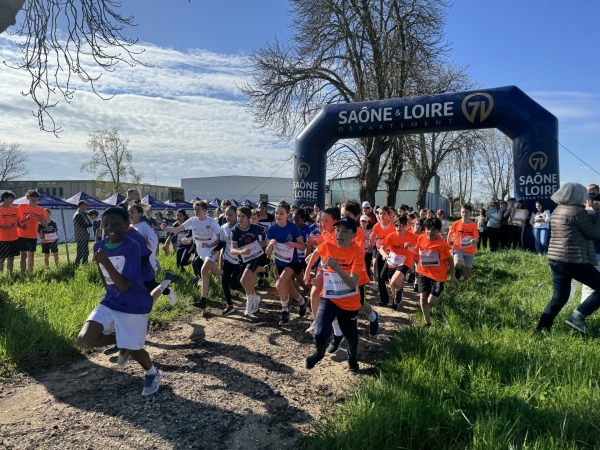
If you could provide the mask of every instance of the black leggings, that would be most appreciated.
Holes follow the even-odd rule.
[[[491,228],[489,226],[487,230],[490,243],[490,251],[494,252],[500,249],[500,245],[501,232],[500,228]]]
[[[373,253],[367,252],[365,254],[365,262],[367,273],[370,279],[371,279],[372,275],[372,267]]]
[[[233,264],[225,259],[223,259],[223,265],[222,269],[223,271],[221,281],[222,279],[222,288],[226,301],[227,305],[233,305],[231,297],[231,281],[239,278],[239,264]]]
[[[389,303],[389,296],[386,284],[389,278],[388,273],[388,266],[386,262],[381,254],[378,250],[373,250],[376,252],[375,273],[377,282],[379,288],[380,298],[383,303]]]
[[[485,250],[488,246],[488,234],[487,230],[484,229],[484,231],[480,232],[480,236],[479,240],[477,244],[477,248],[478,250],[483,247]]]
[[[319,306],[316,315],[313,337],[318,354],[324,355],[327,345],[327,341],[331,334],[331,327],[334,320],[336,318],[346,341],[348,357],[353,358],[357,358],[358,335],[357,318],[358,310],[354,311],[350,311],[342,309],[330,300],[325,298],[320,298]]]
[[[176,253],[176,259],[177,267],[184,267],[190,264],[191,264],[190,258],[190,254],[191,246],[185,246],[183,247],[178,247]]]

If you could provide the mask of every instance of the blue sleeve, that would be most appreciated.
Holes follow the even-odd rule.
[[[124,250],[123,255],[125,258],[125,264],[122,272],[122,276],[127,280],[131,280],[135,279],[139,277],[141,272],[141,256],[140,245],[135,241],[131,240],[130,242],[126,242],[127,246]]]
[[[274,234],[272,228],[272,226],[270,226],[267,231],[267,238],[268,240],[275,239]]]
[[[299,227],[295,224],[292,225],[294,225],[293,228],[293,241],[296,241],[298,237],[302,237],[302,235]]]

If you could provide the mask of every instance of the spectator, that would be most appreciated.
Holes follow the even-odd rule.
[[[89,243],[90,237],[89,228],[93,226],[93,225],[87,212],[88,204],[85,200],[80,200],[78,203],[78,208],[73,217],[74,236],[77,244],[77,253],[75,261],[75,265],[82,263],[87,264],[89,256]]]
[[[437,218],[441,221],[442,225],[440,236],[441,236],[443,240],[447,240],[449,229],[450,231],[449,223],[444,218],[445,213],[443,209],[438,209],[436,213]]]
[[[375,225],[377,223],[377,219],[375,214],[374,214],[369,201],[364,201],[362,204],[363,215],[365,215],[369,217],[369,222],[370,220],[371,225]]]
[[[54,221],[50,219],[51,215],[51,211],[48,207],[44,209],[48,215],[48,221],[46,225],[38,224],[38,231],[42,246],[42,253],[44,256],[44,263],[46,268],[49,269],[50,267],[49,261],[50,253],[52,253],[56,269],[59,265],[58,242],[59,239],[57,225]]]
[[[598,185],[589,185],[591,186],[595,186],[596,193],[591,192],[588,185],[588,199],[586,203],[586,210],[590,216],[590,217],[595,225],[598,221],[598,214],[596,210],[594,210],[593,205],[594,199],[598,197]],[[592,288],[584,284],[582,286],[582,292],[581,303],[583,303],[595,292]],[[594,247],[596,254],[596,262],[595,267],[600,273],[600,240],[594,240]]]
[[[480,238],[477,244],[478,251],[482,246],[485,250],[488,246],[488,234],[487,230],[488,218],[486,214],[486,210],[483,208],[480,209],[480,214],[476,217],[475,221],[478,227]]]
[[[97,242],[101,240],[102,238],[101,221],[99,218],[99,212],[96,210],[91,210],[87,213],[89,217],[92,222],[92,232],[94,241]]]
[[[510,220],[511,226],[509,226],[509,231],[511,234],[508,238],[508,243],[507,247],[523,248],[523,236],[529,214],[529,211],[526,209],[523,201],[518,200],[511,211]]]
[[[501,223],[503,215],[502,210],[498,208],[498,202],[494,201],[490,203],[487,213],[488,220],[487,225],[488,236],[490,244],[490,251],[493,252],[497,251],[500,247],[501,227]]]
[[[42,207],[37,205],[40,195],[36,190],[29,190],[26,194],[27,203],[19,205],[17,211],[17,222],[18,244],[20,248],[21,255],[20,264],[21,272],[25,273],[25,269],[32,273],[34,265],[34,257],[37,245],[38,231],[38,224],[47,225],[47,213]]]
[[[16,195],[11,191],[3,191],[0,197],[2,202],[0,205],[0,272],[4,272],[4,263],[6,260],[8,272],[12,274],[14,267],[14,258],[20,255],[20,251],[17,228],[18,218],[18,208],[12,205]]]
[[[127,198],[117,206],[121,207],[127,211],[128,211],[129,206],[133,204],[139,204],[141,203],[140,198],[140,194],[138,190],[134,188],[130,189],[128,189],[127,194]]]
[[[554,291],[552,298],[544,310],[537,326],[537,331],[550,330],[556,317],[568,300],[572,278],[596,291],[584,302],[567,318],[566,323],[579,331],[587,332],[585,318],[597,310],[600,306],[600,278],[596,269],[597,259],[593,241],[600,239],[600,221],[594,224],[590,216],[583,207],[587,194],[586,188],[578,183],[567,182],[552,196],[552,200],[558,204],[551,217],[550,221],[552,232],[548,254],[549,263],[552,274]],[[600,202],[591,202],[587,202],[596,212],[600,211]]]
[[[533,228],[533,232],[535,243],[535,248],[538,255],[546,254],[548,250],[548,242],[549,230],[550,214],[549,210],[544,210],[542,205],[540,202],[536,202],[536,211],[531,215],[530,222]]]
[[[589,184],[587,188],[588,194],[588,198],[592,199],[594,201],[600,201],[600,189],[598,185],[596,184]]]
[[[512,212],[514,205],[515,199],[512,198],[508,200],[508,203],[503,200],[500,204],[500,210],[502,214],[500,230],[500,237],[499,244],[500,248],[507,248],[509,244],[509,237],[511,237],[512,231],[512,225],[510,222],[510,216]]]

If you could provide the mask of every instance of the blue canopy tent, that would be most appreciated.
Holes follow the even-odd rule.
[[[83,191],[80,192],[69,198],[64,200],[74,205],[77,205],[79,201],[85,200],[88,204],[88,208],[93,209],[99,208],[104,209],[114,206],[110,204],[105,203],[89,195]]]
[[[247,206],[251,208],[256,208],[257,206],[257,204],[253,202],[248,199],[247,199],[241,202],[242,207],[243,206]]]
[[[103,200],[102,201],[102,202],[111,206],[117,206],[126,199],[126,196],[122,194],[118,193],[117,193]]]
[[[167,204],[159,201],[157,200],[153,197],[149,195],[147,195],[141,199],[141,204],[150,206],[154,209],[176,209],[176,207]]]
[[[232,198],[230,201],[231,201],[232,205],[236,207],[237,208],[241,207],[239,206],[244,206],[241,203],[236,200]]]
[[[189,210],[193,209],[193,207],[192,203],[189,203],[184,201],[178,200],[176,200],[172,202],[166,200],[165,204],[170,206],[172,208]]]
[[[221,201],[220,199],[216,198],[215,198],[207,204],[210,209],[216,209],[220,207]]]
[[[64,216],[64,210],[68,209],[72,210],[77,208],[77,206],[62,200],[45,192],[41,189],[37,189],[40,196],[38,200],[37,205],[44,208],[57,209],[61,211],[62,228],[68,264],[70,262],[69,251],[67,241],[68,241]],[[14,200],[13,205],[27,204],[28,202],[26,196],[24,196]]]
[[[189,203],[192,203],[193,205],[194,202],[204,200],[202,199],[201,198],[196,196],[197,197],[195,197],[189,201],[191,202]]]

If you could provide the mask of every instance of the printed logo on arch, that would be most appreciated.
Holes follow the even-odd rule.
[[[477,92],[464,97],[462,104],[462,110],[465,116],[471,123],[475,123],[477,116],[478,111],[479,113],[479,123],[483,122],[488,117],[492,110],[494,105],[493,97],[487,93],[481,92]]]

